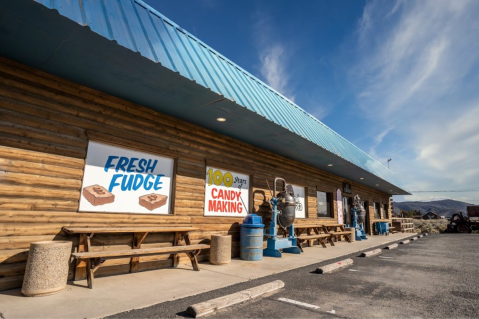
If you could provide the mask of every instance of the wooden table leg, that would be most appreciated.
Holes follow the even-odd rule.
[[[182,232],[175,232],[174,243],[173,241],[173,246],[177,246],[181,245],[182,237]],[[177,253],[173,254],[173,267],[178,267],[180,259],[180,258],[179,254],[175,254]],[[186,235],[185,237],[185,243],[186,241]],[[188,243],[187,244],[188,246]]]
[[[194,252],[196,253],[187,253],[187,254],[191,261],[193,269],[196,271],[200,271],[198,262],[197,257],[197,256],[200,252],[200,250],[198,250]],[[187,245],[191,245],[188,232],[187,234],[186,232],[184,236],[185,244]]]
[[[146,236],[147,236],[148,232],[144,232],[146,233],[134,233],[133,236],[132,249],[140,249],[142,243]],[[130,273],[138,272],[139,268],[139,263],[140,257],[132,257],[130,263]]]
[[[77,260],[76,262],[75,275],[74,279],[75,281],[79,280],[83,280],[87,278],[87,262],[84,260]],[[77,252],[83,252],[88,251],[86,245],[87,247],[87,234],[80,234],[79,237],[79,242]]]

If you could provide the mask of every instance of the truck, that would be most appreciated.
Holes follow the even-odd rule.
[[[448,224],[447,231],[449,232],[466,233],[470,233],[474,230],[479,230],[479,205],[474,205],[472,206],[467,206],[467,214],[465,217],[462,212],[456,213],[453,214],[450,219],[450,223]]]

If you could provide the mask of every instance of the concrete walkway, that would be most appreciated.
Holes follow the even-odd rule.
[[[258,262],[252,262],[233,259],[230,265],[217,266],[206,263],[200,264],[200,272],[191,271],[191,264],[181,265],[177,268],[172,268],[99,278],[95,278],[95,286],[93,290],[86,288],[86,281],[74,282],[69,283],[66,289],[56,295],[32,298],[23,297],[19,289],[0,292],[0,313],[5,319],[22,318],[99,318],[133,309],[142,308],[167,301],[174,300],[258,278],[314,264],[324,261],[382,245],[417,235],[412,233],[404,234],[400,233],[388,236],[372,236],[365,241],[350,243],[338,242],[334,248],[328,244],[326,249],[320,246],[306,247],[304,253],[300,255],[283,254],[282,258],[266,258]]]

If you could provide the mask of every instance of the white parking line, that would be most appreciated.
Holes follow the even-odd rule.
[[[318,309],[321,307],[313,305],[297,301],[285,298],[278,298],[278,300],[284,302],[292,304],[299,306],[300,306],[313,309]]]
[[[358,272],[358,270],[353,269],[349,269],[349,271],[356,272]]]
[[[391,257],[379,256],[379,258],[393,259],[393,257]]]

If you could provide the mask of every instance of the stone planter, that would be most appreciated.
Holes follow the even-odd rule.
[[[231,235],[211,235],[210,252],[210,264],[221,265],[229,264],[231,261],[231,246],[232,240]]]
[[[22,289],[22,293],[26,296],[43,296],[53,294],[58,292],[65,288],[67,281],[72,245],[71,241],[45,241],[41,242],[31,242]]]

